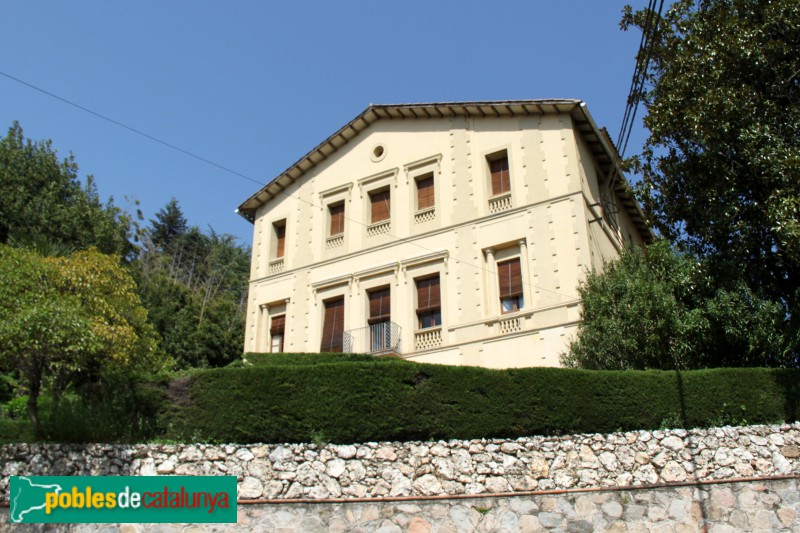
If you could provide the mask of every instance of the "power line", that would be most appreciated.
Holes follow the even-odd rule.
[[[1,75],[37,91],[113,124],[155,142],[212,166],[262,186],[266,184],[261,182],[187,150],[172,144],[147,133],[127,125],[55,94],[4,72],[0,70]]]
[[[637,60],[632,78],[622,123],[617,143],[619,149],[620,157],[624,157],[631,134],[641,95],[646,80],[649,64],[658,35],[661,16],[663,10],[664,0],[660,0],[656,14],[656,0],[650,0],[647,10],[647,14],[638,51],[636,55]]]
[[[147,133],[83,106],[4,72],[0,70],[0,75],[17,82],[25,86],[122,128],[178,152],[236,176],[262,186],[267,184],[239,172]],[[576,297],[524,281],[522,282],[529,287],[571,299]],[[324,211],[325,207],[303,199],[282,190],[278,192],[284,196],[306,204]],[[452,260],[491,274],[497,274],[497,272],[453,256]],[[407,243],[429,252],[439,252],[408,239]],[[345,216],[344,218],[355,224],[366,228],[368,225],[358,220]],[[401,237],[388,232],[387,235],[396,241],[401,241]]]

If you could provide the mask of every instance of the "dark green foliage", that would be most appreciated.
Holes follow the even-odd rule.
[[[147,232],[148,238],[132,268],[138,283],[140,295],[156,330],[163,340],[163,349],[173,356],[179,368],[223,366],[240,357],[244,339],[244,318],[250,259],[249,250],[236,244],[233,236],[216,234],[212,229],[207,235],[194,226],[188,228],[178,202],[173,199],[156,216]]]
[[[758,297],[742,282],[724,288],[695,257],[674,251],[663,239],[644,249],[626,249],[619,260],[606,264],[603,274],[591,273],[578,289],[583,301],[582,318],[577,337],[561,360],[567,366],[589,369],[619,370],[636,369],[686,369],[723,367],[796,365],[796,343],[785,336],[784,311],[780,304]]]
[[[170,251],[172,245],[177,238],[185,234],[187,230],[187,220],[184,216],[176,199],[172,198],[156,215],[155,221],[151,219],[150,236],[154,245],[159,249],[163,251]]]
[[[0,140],[0,243],[6,243],[13,238],[22,243],[41,239],[74,249],[84,249],[94,246],[102,252],[128,257],[134,250],[131,240],[134,225],[129,215],[109,201],[104,206],[100,200],[93,179],[90,175],[83,185],[78,178],[78,167],[71,155],[62,162],[49,141],[35,142],[25,139],[21,126],[16,122],[9,128],[8,135]]]
[[[314,365],[326,363],[349,363],[356,362],[393,363],[408,363],[405,360],[391,357],[385,357],[377,358],[373,355],[365,354],[319,353],[247,353],[243,356],[249,365],[258,366],[293,365]],[[240,361],[236,361],[236,366],[240,367],[247,366]]]
[[[650,133],[642,154],[633,160],[633,169],[643,177],[637,192],[664,236],[697,254],[712,268],[714,276],[723,280],[741,279],[753,292],[782,303],[796,333],[800,326],[800,231],[800,2],[794,0],[679,0],[666,12],[653,48],[643,99],[647,112],[644,122]],[[622,28],[646,27],[648,16],[645,10],[634,12],[627,6]]]
[[[33,428],[27,416],[27,396],[18,397],[4,405],[0,405],[0,442],[33,442],[37,440],[56,442],[140,442],[155,438],[163,434],[165,429],[162,423],[164,413],[168,410],[167,399],[167,386],[169,379],[165,376],[153,376],[137,373],[105,372],[101,379],[83,384],[63,395],[57,401],[48,394],[38,397],[38,409],[41,414],[41,434],[39,439],[35,439]]]
[[[291,359],[287,364],[197,371],[182,383],[182,405],[172,407],[169,438],[227,442],[310,442],[317,439],[339,443],[388,440],[512,437],[528,435],[597,432],[658,428],[667,421],[690,427],[724,423],[758,423],[798,419],[798,408],[800,371],[783,369],[722,369],[684,372],[644,371],[592,371],[546,368],[499,370],[411,363],[387,364],[383,361],[301,364]]]

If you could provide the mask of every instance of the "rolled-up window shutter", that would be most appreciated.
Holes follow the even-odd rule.
[[[275,335],[283,335],[285,330],[285,315],[281,315],[272,317],[271,322],[270,334],[274,336]]]
[[[420,210],[432,207],[434,207],[435,202],[434,197],[434,179],[431,174],[429,177],[423,178],[416,181],[417,189],[417,209]]]
[[[503,194],[510,191],[510,180],[508,160],[507,156],[506,156],[490,161],[491,180],[492,190],[492,195],[496,195]]]
[[[373,223],[389,219],[390,217],[390,191],[388,190],[383,191],[370,194],[371,210],[371,222]]]
[[[330,231],[329,236],[338,235],[344,232],[344,221],[345,207],[343,203],[329,207],[330,215]]]
[[[322,337],[320,351],[323,352],[341,352],[343,348],[344,306],[344,298],[335,299],[324,303],[325,307]]]
[[[439,276],[434,277],[417,281],[417,311],[421,312],[439,309],[441,305]]]
[[[519,258],[501,262],[497,264],[498,278],[500,298],[504,298],[522,295],[523,293],[521,273],[520,262]]]
[[[276,250],[276,258],[280,258],[284,256],[285,242],[285,237],[286,227],[284,223],[283,225],[275,226],[275,231],[277,243]]]
[[[370,314],[368,322],[370,324],[386,321],[390,319],[390,288],[385,288],[369,292],[369,307]]]

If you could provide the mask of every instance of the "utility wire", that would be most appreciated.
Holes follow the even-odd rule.
[[[265,185],[263,183],[222,165],[165,141],[92,110],[20,79],[1,71],[0,75],[4,76],[23,85],[60,101],[97,117],[169,148],[175,150],[195,159],[242,178],[262,186]]]
[[[618,140],[618,144],[620,156],[624,157],[631,134],[643,88],[646,81],[649,65],[655,45],[658,39],[662,11],[663,11],[664,0],[659,1],[657,14],[655,8],[656,0],[650,0],[646,19],[639,50],[636,55],[637,59],[635,70],[633,75],[623,122]]]
[[[62,97],[4,72],[0,70],[0,75],[17,82],[32,89],[122,128],[190,157],[261,186],[265,186],[267,184],[201,156],[135,128]],[[529,287],[571,299],[576,297],[524,281],[522,282]],[[497,271],[492,271],[484,267],[453,256],[454,261],[490,274],[496,275]],[[279,194],[323,211],[324,207],[280,190]],[[411,240],[404,241],[427,252],[435,252],[440,251],[429,248]],[[345,216],[344,218],[355,224],[366,228],[368,225],[358,220]],[[397,241],[401,240],[402,238],[389,232],[387,235]]]

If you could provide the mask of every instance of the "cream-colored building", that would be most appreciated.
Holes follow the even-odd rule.
[[[579,322],[578,283],[589,269],[599,269],[626,245],[639,245],[653,239],[623,177],[615,170],[616,153],[605,131],[599,129],[581,100],[529,100],[370,106],[242,204],[237,211],[254,224],[253,253],[244,351],[392,353],[415,361],[495,367],[556,366]]]

